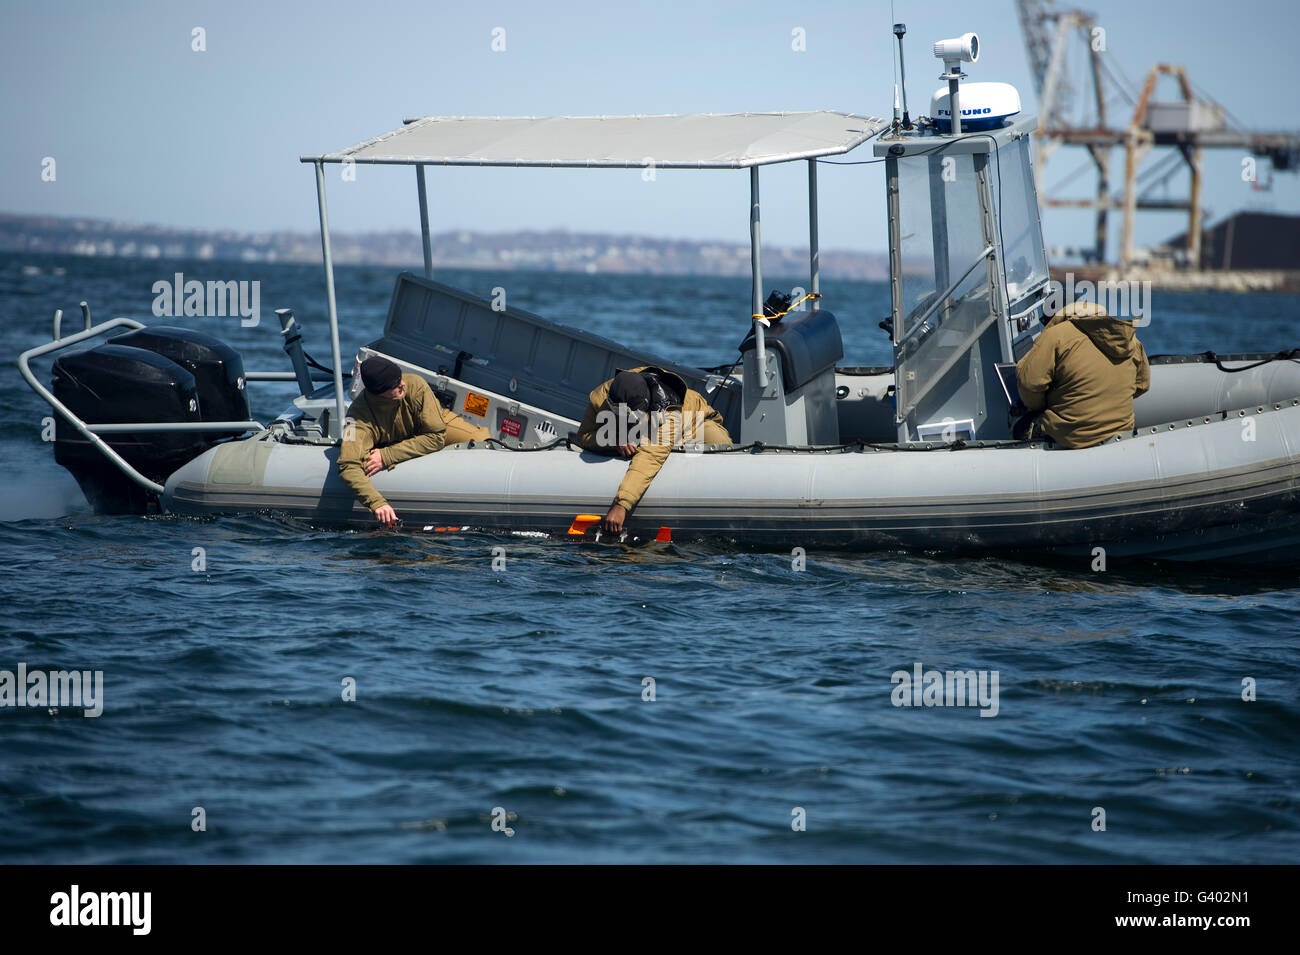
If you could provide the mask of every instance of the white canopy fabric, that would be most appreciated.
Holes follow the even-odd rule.
[[[324,156],[303,156],[301,161],[484,166],[605,167],[740,168],[846,153],[887,127],[885,120],[831,111],[805,112],[564,117],[427,117],[410,121],[399,129]]]

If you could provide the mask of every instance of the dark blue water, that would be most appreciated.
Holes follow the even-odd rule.
[[[896,553],[807,555],[806,571],[793,571],[790,554],[710,546],[627,550],[514,536],[331,532],[265,515],[211,520],[93,516],[39,434],[45,408],[10,365],[1,376],[0,668],[103,670],[103,716],[66,709],[0,707],[0,860],[8,862],[663,862],[1294,862],[1300,852],[1300,637],[1300,590],[1292,573],[1135,565],[1107,570]],[[329,359],[319,268],[12,256],[0,259],[0,351],[9,356],[48,339],[51,310],[62,305],[72,328],[83,297],[99,320],[120,314],[149,320],[156,279],[261,279],[263,322],[247,330],[228,317],[180,320],[233,342],[253,369],[286,369],[271,308],[295,307],[316,358]],[[514,304],[698,365],[728,362],[746,329],[747,281],[445,272],[440,278],[484,295],[501,284]],[[1299,344],[1296,297],[1157,293],[1148,351],[1270,351]],[[894,707],[892,672],[923,668],[997,671],[1001,693],[995,718],[969,707]],[[848,364],[888,364],[885,285],[825,282],[826,304],[842,317]],[[388,269],[339,269],[345,355],[378,335],[393,280]],[[289,389],[263,385],[253,392],[255,417],[279,413]],[[505,547],[506,569],[493,570],[491,548]],[[192,831],[194,808],[204,808],[207,831]],[[356,701],[342,700],[344,679],[356,680]],[[195,547],[205,548],[206,570],[192,570]],[[1243,700],[1243,680],[1254,680],[1256,700]]]

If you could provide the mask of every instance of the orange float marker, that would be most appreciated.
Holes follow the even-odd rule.
[[[577,515],[568,530],[568,535],[580,536],[584,534],[592,525],[600,523],[604,518],[599,515]]]

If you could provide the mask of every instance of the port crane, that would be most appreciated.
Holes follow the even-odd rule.
[[[1118,264],[1124,270],[1137,263],[1133,228],[1137,210],[1187,210],[1187,263],[1192,268],[1200,268],[1202,233],[1202,154],[1206,148],[1243,150],[1243,176],[1259,189],[1256,163],[1267,161],[1275,172],[1294,172],[1300,164],[1300,134],[1246,129],[1221,105],[1193,85],[1184,66],[1160,63],[1151,66],[1140,87],[1128,80],[1106,45],[1106,31],[1093,13],[1077,9],[1058,9],[1052,0],[1017,0],[1018,14],[1038,99],[1039,124],[1034,169],[1042,204],[1051,207],[1095,209],[1094,247],[1068,251],[1098,265],[1106,261],[1109,212],[1122,211]],[[1090,159],[1063,182],[1072,184],[1090,163],[1096,168],[1096,196],[1081,198],[1062,197],[1046,182],[1045,171],[1049,159],[1060,146],[1083,147]],[[1155,186],[1166,185],[1183,166],[1189,171],[1187,196],[1167,198],[1150,195]],[[1114,149],[1124,150],[1120,193],[1112,194],[1111,161]],[[1173,99],[1156,99],[1156,89],[1161,76],[1174,80],[1178,91]],[[1082,51],[1084,79],[1072,74],[1068,63]],[[1144,159],[1156,149],[1165,154],[1139,171]],[[1071,112],[1081,117],[1072,123]]]

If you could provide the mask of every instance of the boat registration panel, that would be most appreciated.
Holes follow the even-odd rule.
[[[466,394],[464,405],[464,410],[469,413],[479,417],[486,417],[489,409],[490,399],[486,396],[470,392]]]

